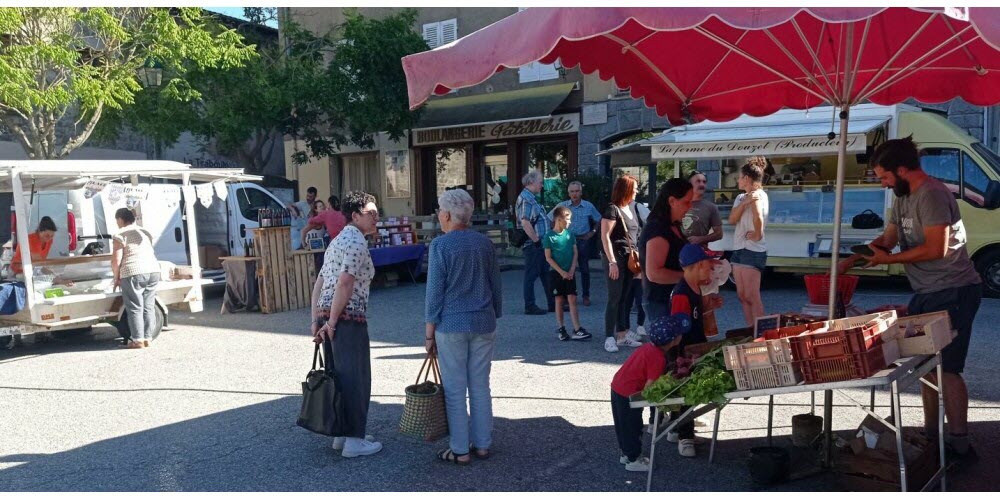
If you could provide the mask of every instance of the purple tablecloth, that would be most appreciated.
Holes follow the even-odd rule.
[[[377,248],[370,249],[371,258],[375,267],[383,266],[414,261],[419,264],[422,260],[426,247],[422,244],[406,245]]]

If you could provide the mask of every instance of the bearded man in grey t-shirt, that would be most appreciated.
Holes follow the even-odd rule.
[[[869,245],[874,253],[868,260],[866,267],[885,264],[902,263],[915,294],[907,306],[910,315],[947,310],[957,335],[942,351],[942,359],[945,411],[950,433],[949,444],[957,459],[974,456],[967,434],[968,392],[962,375],[969,346],[973,322],[981,301],[982,283],[966,249],[966,233],[954,195],[942,182],[930,176],[921,168],[918,151],[911,137],[887,141],[876,149],[870,162],[883,187],[892,188],[896,197],[884,232]],[[938,406],[936,393],[922,384],[926,434],[937,439]],[[844,272],[864,257],[855,255],[840,261],[839,270]],[[936,385],[936,377],[930,374],[925,377]],[[898,244],[901,252],[889,253]]]
[[[690,243],[700,245],[707,248],[708,243],[722,239],[722,220],[717,206],[712,202],[704,198],[707,188],[707,178],[705,174],[699,171],[694,171],[688,178],[693,188],[693,193],[691,207],[682,220],[682,232]]]

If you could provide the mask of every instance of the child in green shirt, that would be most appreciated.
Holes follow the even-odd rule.
[[[560,341],[589,339],[591,335],[580,325],[577,306],[575,273],[578,263],[578,256],[575,236],[567,229],[571,223],[572,213],[566,206],[560,206],[553,210],[554,218],[553,231],[548,232],[541,238],[546,260],[551,267],[548,284],[552,291],[555,301],[555,308],[558,326],[557,333]],[[564,326],[563,303],[568,300],[571,318],[574,329],[573,333],[569,334]]]

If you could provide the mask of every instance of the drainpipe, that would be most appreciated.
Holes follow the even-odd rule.
[[[990,139],[990,129],[989,124],[990,111],[991,111],[989,106],[983,106],[983,133],[982,142],[988,149],[992,149],[992,145]]]

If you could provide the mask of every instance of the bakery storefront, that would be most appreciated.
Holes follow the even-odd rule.
[[[544,199],[565,199],[565,184],[576,175],[578,134],[580,123],[579,111],[567,107],[565,102],[573,89],[572,83],[522,90],[458,98],[447,98],[428,103],[418,126],[410,134],[411,147],[414,152],[416,179],[416,212],[423,215],[430,214],[437,208],[437,197],[447,189],[464,188],[474,197],[477,213],[500,213],[510,209],[522,187],[520,179],[529,169],[536,168],[543,172],[545,179]]]

